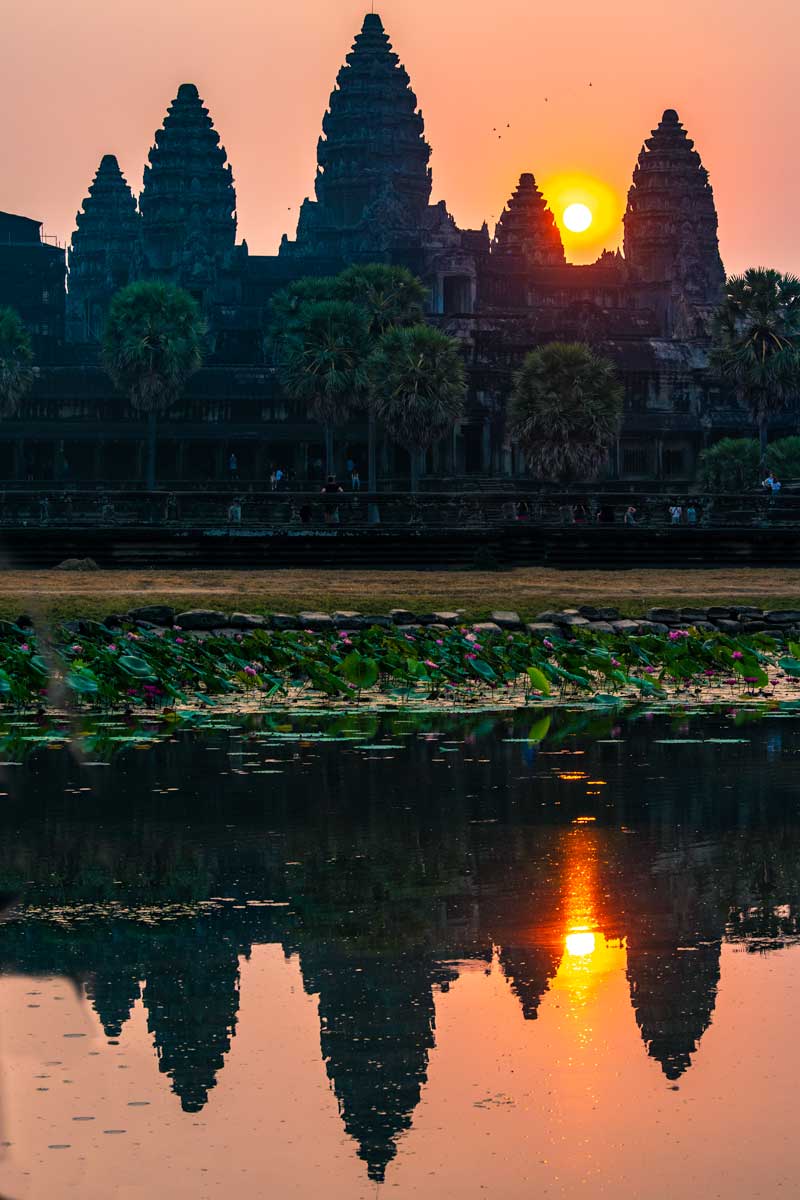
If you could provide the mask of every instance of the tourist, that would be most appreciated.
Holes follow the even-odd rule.
[[[690,503],[687,508],[686,513],[686,520],[688,525],[692,526],[696,526],[698,517],[696,508],[693,503]]]
[[[281,490],[284,478],[284,472],[282,468],[278,467],[275,472],[275,490]]]
[[[629,526],[635,526],[637,523],[636,515],[637,511],[635,507],[631,505],[625,510],[623,521],[624,525]]]
[[[235,497],[229,506],[227,512],[228,521],[229,525],[240,525],[242,518],[242,510],[240,498]]]
[[[354,467],[351,474],[351,485],[353,491],[359,491],[361,486],[360,475],[358,468]]]
[[[523,499],[516,503],[516,521],[527,522],[530,517],[530,509],[527,501]]]
[[[683,516],[683,511],[682,507],[679,503],[675,502],[669,507],[669,513],[672,525],[677,525],[681,524]]]
[[[273,466],[270,475],[269,480],[270,486],[270,490],[274,492],[277,488],[277,475],[276,471]]]
[[[228,462],[229,475],[231,480],[233,481],[238,479],[238,461],[235,453],[231,452]]]
[[[335,494],[343,494],[343,489],[338,483],[335,476],[331,474],[327,478],[326,482],[321,489],[321,493],[328,496]],[[326,524],[339,523],[339,512],[338,505],[327,503],[324,508],[324,519]]]
[[[774,474],[770,471],[762,482],[762,487],[764,491],[772,493],[775,481]]]

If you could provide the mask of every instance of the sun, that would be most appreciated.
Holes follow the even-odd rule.
[[[563,216],[563,222],[567,229],[575,233],[583,233],[590,227],[593,221],[593,215],[591,210],[585,203],[571,203],[564,209]]]

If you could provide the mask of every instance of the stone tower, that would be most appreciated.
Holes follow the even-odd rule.
[[[624,256],[639,278],[649,283],[670,284],[673,295],[690,305],[715,305],[720,299],[725,276],[718,245],[716,212],[712,188],[700,158],[674,110],[667,108],[659,124],[641,150],[633,176],[624,219]]]
[[[80,341],[97,341],[101,336],[106,314],[114,293],[141,274],[140,218],[134,196],[121,171],[116,156],[107,153],[102,159],[81,209],[77,214],[69,255],[68,317],[71,337]]]
[[[201,300],[213,298],[219,276],[232,263],[236,232],[236,199],[231,168],[224,148],[194,84],[184,83],[180,87],[150,150],[140,199],[143,245],[148,272],[151,276],[179,283]]]
[[[520,176],[519,184],[509,200],[498,222],[492,247],[492,254],[514,257],[529,265],[557,266],[565,264],[565,256],[561,236],[554,217],[537,185],[533,173],[525,173]]]
[[[408,75],[392,47],[378,14],[368,14],[339,75],[323,120],[323,134],[318,143],[315,201],[306,200],[301,209],[296,243],[283,242],[282,253],[347,258],[386,250],[396,243],[409,243],[427,221],[431,190],[430,147],[424,136],[424,124]]]

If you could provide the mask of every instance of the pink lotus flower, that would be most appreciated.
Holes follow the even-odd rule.
[[[174,640],[176,640],[176,644],[181,644],[179,645],[185,644],[185,640],[179,637]]]
[[[438,665],[429,659],[424,660],[424,665],[425,665],[433,669],[439,669]]]
[[[111,643],[108,647],[109,651],[113,652],[117,650],[117,646],[115,643]]]
[[[83,649],[81,645],[77,644],[73,644],[71,648],[72,652],[78,654],[82,653]]]
[[[732,658],[735,660],[741,660],[743,657],[743,652],[736,650],[732,652]]]
[[[473,653],[468,653],[464,656],[468,660],[475,660],[477,659],[477,655]]]
[[[244,673],[250,676],[257,676],[257,671],[253,667],[248,665],[244,667]]]
[[[671,630],[668,636],[670,641],[674,641],[689,637],[690,636],[688,630]]]
[[[554,649],[554,645],[549,639],[545,638],[542,643],[544,647],[550,650]]]
[[[20,648],[22,652],[29,652],[30,648],[29,644],[25,643],[23,643]]]

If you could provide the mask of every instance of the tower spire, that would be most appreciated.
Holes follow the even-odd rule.
[[[322,135],[318,143],[315,200],[303,203],[295,245],[285,247],[291,253],[347,257],[351,252],[377,249],[380,239],[422,228],[429,204],[431,191],[430,148],[424,136],[424,124],[408,74],[395,53],[375,6],[366,16],[338,77],[322,122]]]
[[[712,188],[700,157],[674,109],[667,109],[641,150],[633,176],[624,219],[624,249],[626,259],[638,274],[648,282],[669,283],[691,301],[703,304],[715,303],[719,298],[725,275],[719,252],[717,232],[717,216]]]
[[[492,254],[517,257],[529,265],[560,265],[566,261],[560,232],[554,217],[537,185],[533,173],[523,173],[498,222],[492,247]]]
[[[209,114],[194,83],[182,83],[149,152],[140,204],[142,214],[144,250],[152,273],[203,294],[214,282],[220,269],[227,266],[234,246],[236,229],[236,200],[231,167]]]

